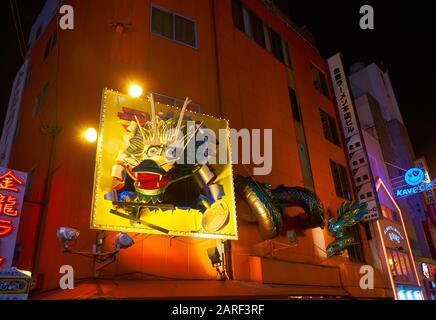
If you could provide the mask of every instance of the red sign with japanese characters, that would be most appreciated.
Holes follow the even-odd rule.
[[[17,234],[26,185],[27,174],[22,172],[17,171],[6,168],[0,168],[0,269],[10,269],[12,265]]]

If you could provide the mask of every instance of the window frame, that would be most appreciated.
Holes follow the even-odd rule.
[[[281,34],[272,28],[261,18],[255,13],[244,5],[241,0],[232,0],[231,3],[233,26],[246,35],[259,46],[266,50],[277,60],[290,69],[293,69],[291,51],[288,41],[283,38]],[[264,44],[260,43],[255,39],[254,33],[253,22],[258,19],[263,25],[263,38]],[[273,37],[272,34],[277,35],[280,48],[275,48],[275,50],[272,42]],[[238,10],[237,15],[234,9]]]
[[[344,199],[350,201],[352,200],[352,191],[350,182],[347,168],[344,166],[332,160],[329,160],[330,164],[330,167],[333,180],[334,187],[336,195],[337,196],[342,199]],[[339,182],[341,186],[341,188],[340,188],[342,192],[338,192],[337,184],[335,178],[335,173],[333,169],[338,170],[340,167],[342,172],[338,172],[340,181]],[[341,173],[345,174],[344,180],[341,179]],[[348,193],[348,196],[344,194],[342,194],[344,191]],[[345,183],[345,189],[344,186],[344,181]]]
[[[170,40],[177,43],[194,49],[198,49],[198,33],[197,22],[190,18],[180,14],[171,11],[154,4],[151,4],[150,15],[150,33],[154,35],[162,38],[168,40]],[[172,17],[172,38],[167,37],[164,35],[153,30],[153,9],[158,9],[156,10],[162,11],[171,15]],[[195,41],[194,47],[190,44],[176,39],[176,16],[192,23],[194,27],[194,43]]]
[[[325,97],[329,99],[330,99],[331,95],[330,90],[328,84],[328,78],[326,74],[322,71],[313,63],[311,63],[311,72],[313,83],[314,88]],[[316,70],[319,76],[321,87],[322,88],[318,88],[316,84],[317,83],[315,77],[314,79],[314,75],[313,70]]]
[[[321,108],[319,108],[320,113],[320,117],[324,135],[324,137],[326,140],[339,147],[342,147],[340,136],[336,119],[327,112]],[[323,116],[324,114],[327,118],[328,132],[325,131],[325,129],[323,120]],[[328,136],[330,135],[331,137]]]
[[[297,94],[296,90],[295,90],[289,86],[288,85],[288,89],[289,101],[291,105],[291,110],[292,116],[294,120],[299,122],[302,123],[302,117],[300,108]],[[295,106],[294,104],[295,102]]]

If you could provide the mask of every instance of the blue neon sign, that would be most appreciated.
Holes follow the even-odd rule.
[[[418,168],[412,168],[408,170],[405,175],[405,181],[408,185],[412,186],[416,186],[420,184],[424,181],[425,175],[424,171]]]
[[[401,198],[409,196],[430,190],[436,188],[436,180],[429,181],[427,173],[423,170],[415,167],[408,170],[405,175],[404,180],[408,187],[400,188],[395,190],[395,198]]]

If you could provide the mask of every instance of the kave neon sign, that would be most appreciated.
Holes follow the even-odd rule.
[[[436,187],[436,180],[430,180],[427,173],[423,170],[419,168],[410,168],[406,173],[404,177],[404,184],[400,187],[395,189],[395,196],[397,199],[406,197],[430,190],[435,189]]]

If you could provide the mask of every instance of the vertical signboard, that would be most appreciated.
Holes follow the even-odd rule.
[[[374,181],[370,167],[369,158],[365,146],[359,123],[357,114],[344,69],[340,53],[339,53],[328,59],[328,63],[337,103],[338,113],[339,114],[346,146],[346,151],[359,204],[363,203],[367,204],[368,213],[364,216],[364,221],[371,221],[381,219],[381,213]]]
[[[7,166],[9,159],[17,125],[23,90],[25,85],[27,70],[28,70],[27,61],[22,65],[14,81],[12,89],[8,108],[4,123],[2,134],[0,142],[0,166],[3,167]]]
[[[25,173],[0,167],[0,270],[6,269],[10,269],[12,265],[15,248],[16,239],[17,235],[26,185],[27,174]]]

